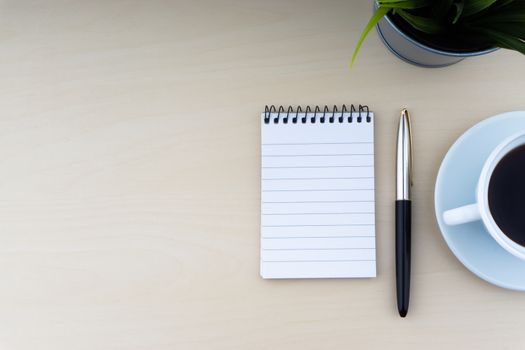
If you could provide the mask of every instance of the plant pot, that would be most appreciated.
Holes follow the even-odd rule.
[[[377,25],[377,30],[380,37],[389,50],[398,57],[407,62],[418,66],[434,68],[447,66],[458,62],[468,57],[476,56],[486,54],[498,49],[495,47],[488,47],[476,49],[450,49],[434,47],[422,42],[396,24],[392,18],[388,15],[383,17]],[[374,0],[374,12],[377,8],[377,4]]]

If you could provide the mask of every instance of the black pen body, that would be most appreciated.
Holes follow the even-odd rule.
[[[410,290],[411,253],[411,200],[396,200],[395,209],[395,217],[396,223],[395,227],[396,261],[396,278],[397,304],[398,310],[401,317],[405,317],[408,311],[409,304]]]

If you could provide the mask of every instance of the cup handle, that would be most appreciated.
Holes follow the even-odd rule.
[[[445,211],[443,214],[443,217],[445,224],[453,226],[471,222],[476,221],[481,219],[481,216],[478,204],[476,203],[467,205],[457,208]]]

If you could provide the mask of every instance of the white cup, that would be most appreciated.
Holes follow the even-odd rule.
[[[519,258],[525,260],[525,246],[516,243],[504,234],[495,221],[489,209],[488,194],[489,185],[492,174],[496,166],[503,157],[515,148],[525,144],[525,130],[520,132],[509,137],[499,144],[492,152],[486,160],[483,167],[478,181],[476,193],[476,203],[470,204],[457,208],[445,211],[443,215],[444,222],[448,225],[457,225],[471,222],[481,220],[490,234],[498,244],[510,253]]]

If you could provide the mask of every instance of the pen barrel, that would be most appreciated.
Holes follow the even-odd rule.
[[[411,200],[397,200],[395,206],[396,232],[396,278],[397,300],[398,310],[401,317],[405,317],[408,311],[410,291],[411,250]]]

